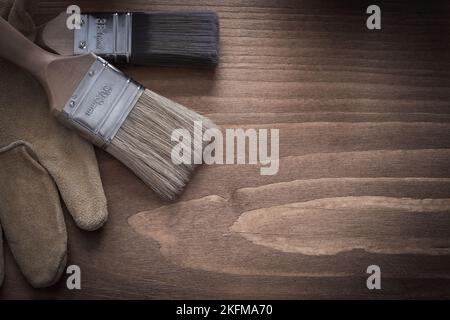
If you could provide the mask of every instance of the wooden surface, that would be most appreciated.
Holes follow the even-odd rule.
[[[180,201],[170,204],[161,201],[120,163],[103,152],[97,152],[111,217],[102,231],[89,233],[78,230],[68,216],[70,264],[78,264],[82,271],[82,291],[70,291],[65,288],[65,277],[52,289],[32,290],[20,274],[8,250],[5,283],[0,292],[0,298],[330,298],[450,298],[450,62],[449,57],[450,9],[447,1],[381,1],[382,31],[368,31],[365,26],[367,1],[180,0],[175,2],[151,1],[114,2],[110,10],[216,9],[221,19],[221,61],[217,71],[134,67],[122,68],[148,87],[209,116],[224,128],[280,128],[280,172],[274,176],[260,176],[258,166],[204,166],[196,174]],[[69,4],[77,3],[85,10],[105,10],[104,2],[78,1],[40,1],[35,18],[42,23],[56,16]],[[382,273],[382,291],[369,291],[366,287],[366,268],[373,264],[380,265]]]

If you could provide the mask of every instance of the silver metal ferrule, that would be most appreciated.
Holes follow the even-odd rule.
[[[108,63],[99,56],[92,65],[87,73],[81,81],[70,99],[66,104],[61,115],[66,123],[82,131],[96,145],[103,148],[107,147],[129,114],[144,90],[144,88]]]
[[[74,55],[84,54],[90,52],[94,53],[116,63],[129,63],[131,54],[132,17],[132,13],[101,13],[97,14],[87,14],[81,15],[81,29],[74,29]]]

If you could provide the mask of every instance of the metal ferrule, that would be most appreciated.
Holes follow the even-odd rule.
[[[74,54],[77,55],[92,52],[114,62],[118,63],[122,62],[126,63],[130,63],[131,49],[132,17],[132,13],[101,13],[97,14],[87,14],[81,15],[81,29],[74,29]]]
[[[144,90],[142,86],[135,82],[101,58],[97,56],[97,60],[92,65],[65,106],[61,115],[64,121],[82,131],[93,143],[102,148],[106,148],[114,137],[141,95]]]

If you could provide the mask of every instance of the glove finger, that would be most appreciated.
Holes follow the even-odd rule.
[[[53,154],[39,154],[39,158],[50,173],[56,183],[67,208],[78,226],[82,229],[90,231],[95,230],[102,226],[106,221],[108,216],[106,200],[95,154],[93,146],[88,142],[79,137],[77,134],[67,129],[63,128],[68,131],[65,139],[55,139],[52,141],[53,145]],[[46,150],[44,147],[37,150]]]
[[[67,236],[65,224],[57,188],[46,170],[38,161],[31,147],[24,142],[18,141],[0,150],[0,198],[0,220],[4,233],[15,259],[24,275],[33,287],[48,287],[58,280],[66,264],[67,254]]]

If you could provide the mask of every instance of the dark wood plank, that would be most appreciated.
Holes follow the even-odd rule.
[[[90,233],[79,231],[68,217],[70,264],[80,265],[83,273],[82,291],[68,291],[63,280],[53,288],[35,291],[27,285],[7,250],[5,283],[0,292],[0,298],[397,298],[450,298],[450,60],[450,7],[447,1],[379,1],[383,11],[382,31],[371,32],[366,29],[364,12],[370,1],[329,1],[209,0],[110,2],[109,10],[215,9],[221,18],[221,62],[216,71],[165,68],[123,67],[128,73],[148,87],[209,116],[222,126],[233,128],[280,128],[280,172],[274,176],[260,176],[258,166],[205,166],[198,171],[179,202],[172,204],[162,202],[121,164],[103,152],[98,150],[99,165],[109,203],[110,221],[101,231]],[[105,10],[104,3],[89,1],[39,1],[35,18],[42,23],[57,15],[69,4],[77,3],[85,10]],[[382,291],[374,292],[366,289],[366,268],[373,263],[382,268]]]

